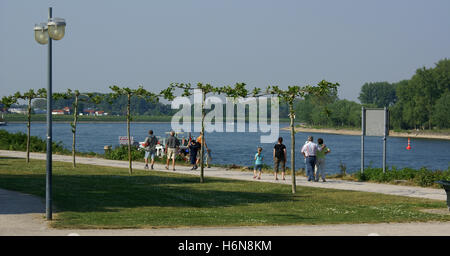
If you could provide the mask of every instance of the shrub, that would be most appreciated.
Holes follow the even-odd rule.
[[[128,145],[120,145],[109,151],[106,151],[104,156],[106,159],[117,160],[128,160]],[[145,151],[144,150],[140,150],[135,146],[131,146],[131,152],[132,160],[134,161],[139,160],[143,160],[145,155]],[[166,161],[166,157],[161,158],[157,157],[155,157],[155,162],[159,162],[164,163],[162,162]],[[182,157],[178,155],[176,159],[176,161],[180,163],[184,163],[185,162],[183,158]]]
[[[27,134],[20,132],[14,133],[10,133],[5,130],[0,130],[0,149],[7,150],[26,151],[27,138]],[[47,141],[36,136],[30,136],[30,152],[46,152],[46,147]],[[63,147],[62,142],[52,142],[52,151],[55,153],[69,154],[71,151]]]
[[[433,186],[437,186],[435,181],[440,180],[450,180],[450,168],[444,171],[440,170],[433,171],[423,167],[417,170],[409,168],[398,169],[394,167],[390,170],[386,171],[386,173],[383,173],[382,168],[368,168],[364,170],[364,173],[357,173],[353,174],[353,177],[360,181],[373,181],[382,183],[385,182],[392,182],[396,180],[407,180],[417,185],[425,187]]]
[[[105,157],[106,159],[119,160],[128,160],[128,146],[126,145],[120,145],[111,150],[110,150],[105,153]],[[145,153],[143,150],[139,150],[134,146],[131,147],[131,152],[132,160],[140,160],[144,158]]]

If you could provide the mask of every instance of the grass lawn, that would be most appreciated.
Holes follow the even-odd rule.
[[[272,183],[240,181],[208,177],[205,183],[200,184],[197,175],[184,175],[180,174],[137,170],[130,176],[127,169],[84,165],[80,164],[73,170],[71,163],[53,162],[53,201],[56,213],[51,225],[57,228],[132,228],[199,226],[279,225],[300,224],[376,223],[381,222],[446,221],[450,221],[450,216],[426,213],[419,210],[429,208],[446,208],[446,202],[360,192],[303,187],[299,186],[295,195],[291,195],[291,186]],[[0,157],[0,188],[24,192],[45,198],[45,161],[32,160],[28,166],[23,159],[5,158]]]

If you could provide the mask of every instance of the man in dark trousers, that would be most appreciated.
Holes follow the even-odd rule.
[[[317,144],[313,142],[313,137],[309,136],[306,144],[302,147],[301,152],[306,160],[306,172],[308,180],[309,181],[316,181],[315,177],[314,176],[314,171],[316,163],[316,157],[318,149],[318,148]]]

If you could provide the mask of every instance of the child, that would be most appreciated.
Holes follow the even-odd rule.
[[[258,180],[262,179],[261,178],[262,168],[263,161],[263,157],[261,153],[262,152],[262,148],[260,147],[258,147],[257,152],[255,155],[254,159],[255,159],[254,175],[253,177],[255,180],[256,176],[257,178],[256,171],[259,170]]]

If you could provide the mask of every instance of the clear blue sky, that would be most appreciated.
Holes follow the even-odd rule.
[[[392,82],[410,78],[418,67],[431,67],[441,59],[450,57],[450,0],[389,0],[348,0],[298,1],[234,0],[122,1],[100,0],[90,1],[0,0],[0,96],[10,95],[17,91],[46,87],[47,61],[47,47],[36,44],[33,35],[33,25],[47,20],[48,7],[53,6],[53,16],[65,18],[67,23],[66,36],[60,41],[54,42],[54,91],[64,91],[68,88],[86,91],[109,92],[109,85],[116,84],[122,86],[137,87],[140,83],[147,89],[158,92],[172,82],[202,82],[222,85],[246,82],[250,88],[271,85],[280,86],[314,84],[323,79],[340,83],[339,97],[356,101],[361,87],[365,82],[385,81]]]

